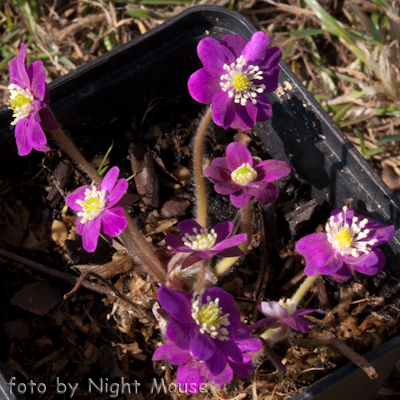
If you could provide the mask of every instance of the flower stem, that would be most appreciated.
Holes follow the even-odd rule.
[[[165,280],[166,274],[159,260],[152,250],[139,230],[133,222],[128,212],[124,210],[126,219],[128,223],[127,228],[121,233],[121,237],[129,253],[134,259],[138,257],[144,265],[153,275],[157,282],[162,282]],[[59,144],[87,175],[98,185],[102,182],[102,178],[98,173],[74,146],[61,129],[50,131]]]
[[[209,263],[209,259],[204,259],[201,267],[199,271],[198,278],[196,283],[195,290],[194,292],[199,294],[203,288],[207,270],[208,268]]]
[[[51,131],[52,135],[59,144],[76,163],[77,163],[81,170],[85,172],[96,184],[101,184],[102,178],[95,169],[91,165],[81,154],[70,141],[65,134],[61,129]]]
[[[237,246],[245,253],[251,241],[252,235],[252,203],[250,200],[246,205],[241,208],[241,232],[247,234],[247,241]],[[228,257],[223,259],[214,267],[213,271],[214,275],[218,278],[240,259],[240,257]]]
[[[311,287],[314,283],[316,280],[321,274],[316,274],[318,275],[311,276],[306,278],[293,296],[291,300],[292,304],[296,306],[296,308],[303,297]]]
[[[200,124],[195,138],[193,158],[194,168],[194,174],[196,190],[197,204],[197,221],[202,227],[207,228],[207,203],[206,190],[203,169],[203,146],[208,126],[212,118],[212,110],[211,105],[207,111]]]

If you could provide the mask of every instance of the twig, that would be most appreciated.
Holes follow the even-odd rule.
[[[328,338],[326,339],[291,339],[292,344],[297,347],[317,347],[325,345],[330,345],[334,347],[342,353],[346,357],[355,364],[362,369],[363,369],[370,379],[375,379],[379,376],[375,369],[364,357],[357,353],[352,349],[344,342],[338,339],[334,338]]]
[[[84,286],[85,280],[90,276],[94,277],[103,283],[117,298],[131,306],[137,314],[139,314],[148,319],[151,323],[155,323],[156,321],[153,315],[148,311],[146,309],[142,310],[140,305],[137,304],[121,293],[111,284],[105,279],[99,275],[91,271],[87,271],[78,278],[74,287],[70,292],[64,295],[64,299],[71,297],[79,290],[80,286]]]
[[[16,262],[26,266],[40,273],[63,282],[75,285],[78,279],[77,277],[61,272],[25,258],[9,252],[0,248],[0,255],[8,259]],[[108,295],[111,293],[109,289],[101,286],[97,284],[85,281],[81,285],[88,289],[101,294]]]

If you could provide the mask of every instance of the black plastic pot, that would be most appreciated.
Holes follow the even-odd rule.
[[[61,124],[76,137],[86,135],[98,138],[108,144],[111,136],[120,134],[119,128],[130,124],[134,115],[140,121],[150,101],[157,98],[187,95],[186,81],[189,75],[201,66],[196,53],[196,45],[201,38],[208,36],[220,39],[227,34],[240,34],[249,40],[256,29],[240,14],[220,7],[210,6],[198,6],[190,9],[160,26],[57,80],[50,84],[51,107]],[[306,190],[321,204],[328,203],[330,208],[341,207],[345,199],[353,198],[355,208],[361,213],[370,214],[378,221],[400,227],[400,205],[396,198],[284,63],[281,62],[280,84],[289,90],[279,97],[274,93],[269,96],[273,109],[273,117],[267,122],[259,124],[255,128],[270,157],[288,161]],[[400,335],[367,354],[366,358],[373,362],[380,376],[373,382],[360,370],[351,363],[315,383],[293,398],[297,400],[309,398],[331,400],[373,399],[378,389],[400,357]],[[0,114],[1,167],[3,172],[11,169],[15,172],[24,169],[30,157],[18,158],[13,136],[9,127],[11,112],[2,107]],[[400,232],[383,249],[387,257],[387,269],[394,274],[399,274]]]

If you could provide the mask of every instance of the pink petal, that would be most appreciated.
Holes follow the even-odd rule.
[[[183,293],[167,288],[161,285],[157,293],[157,297],[160,304],[164,310],[171,314],[172,318],[173,317],[182,323],[188,323],[193,322],[193,318],[191,316],[191,302],[187,299]]]
[[[288,313],[286,309],[279,304],[278,302],[274,301],[263,301],[257,307],[259,311],[268,317],[280,318],[287,317]]]
[[[247,234],[239,234],[228,238],[219,243],[213,247],[213,250],[218,251],[227,249],[236,246],[245,242],[246,242],[247,238]]]
[[[104,177],[102,182],[101,183],[98,187],[99,192],[100,191],[105,190],[106,194],[109,195],[111,194],[118,178],[120,172],[119,168],[115,166],[115,167],[111,168]]]
[[[287,175],[291,172],[291,168],[289,164],[284,161],[274,160],[266,160],[259,163],[255,168],[257,174],[263,174],[263,180],[270,182],[272,182],[283,177]]]
[[[274,184],[269,182],[266,188],[252,188],[252,187],[244,189],[244,191],[249,193],[257,199],[261,205],[266,205],[271,203],[276,199],[278,195],[278,191]]]
[[[264,95],[268,93],[270,93],[277,89],[278,85],[278,80],[280,69],[279,65],[275,65],[272,69],[268,70],[263,69],[261,66],[260,70],[261,68],[264,72],[262,76],[264,78],[256,83],[260,85],[264,83],[265,87],[265,88],[263,92]],[[279,59],[282,53],[280,51],[279,54]]]
[[[207,368],[212,375],[214,376],[218,375],[223,372],[227,365],[227,358],[223,351],[217,346],[214,353],[212,357],[208,358],[205,363]]]
[[[229,221],[224,221],[226,222],[221,222],[215,225],[213,228],[217,236],[214,248],[222,241],[229,237],[231,235],[233,228],[233,223]]]
[[[205,68],[201,68],[195,72],[189,77],[188,84],[188,89],[190,94],[193,99],[203,104],[212,104],[212,99],[216,92],[221,91],[220,80],[214,76],[207,72]]]
[[[239,348],[238,346],[233,340],[221,341],[218,340],[216,343],[217,343],[217,347],[219,347],[225,355],[226,356],[230,358],[233,362],[240,364],[243,362],[243,357],[242,352]]]
[[[345,282],[351,278],[354,272],[354,268],[353,266],[349,264],[343,263],[342,267],[338,270],[332,275],[333,279],[334,279],[339,282]]]
[[[244,48],[248,42],[245,38],[240,35],[236,34],[237,35],[227,35],[223,37],[221,41],[221,45],[223,45],[227,47],[233,54],[235,58],[236,59],[240,57]]]
[[[220,256],[218,257],[240,257],[244,255],[245,255],[245,253],[237,247],[233,247],[226,249],[216,255]]]
[[[247,204],[247,203],[252,197],[253,196],[249,193],[245,192],[242,190],[235,193],[232,193],[230,196],[231,203],[236,207],[238,208],[242,208],[243,206]]]
[[[250,151],[246,147],[246,146],[239,142],[233,142],[228,145],[226,149],[226,159],[229,170],[233,171],[240,167],[247,162],[251,166],[253,166],[253,160]]]
[[[186,324],[179,321],[172,317],[171,317],[167,325],[166,332],[166,336],[168,340],[172,342],[178,347],[182,349],[189,350],[190,348],[190,338],[189,334],[193,324]]]
[[[200,225],[194,220],[187,219],[189,220],[185,220],[178,223],[177,226],[182,237],[186,235],[187,234],[192,235],[190,236],[194,235],[194,230],[192,229],[196,229],[199,234],[202,228],[203,229],[204,228]]]
[[[266,50],[264,58],[260,64],[259,65],[260,69],[264,72],[263,76],[267,75],[269,71],[271,71],[277,67],[279,68],[278,64],[282,55],[282,54],[281,50],[277,47],[270,47],[270,48]],[[271,92],[268,89],[267,92]]]
[[[218,194],[225,195],[229,195],[238,191],[242,191],[242,185],[239,184],[231,180],[231,181],[222,182],[214,184],[214,189]]]
[[[247,44],[243,50],[242,54],[247,62],[247,65],[259,65],[260,61],[264,59],[270,42],[269,37],[264,33],[260,31],[254,33],[251,39]]]
[[[352,266],[353,266],[355,270],[366,275],[372,276],[377,274],[383,270],[386,260],[384,253],[379,249],[375,247],[368,255],[357,258],[353,258],[352,262]],[[347,260],[345,258],[345,263],[348,264]]]
[[[28,118],[27,133],[28,131],[28,139],[32,146],[32,148],[38,151],[49,151],[50,147],[47,144],[47,139],[40,125],[35,119],[32,113]]]
[[[246,379],[250,378],[251,375],[254,369],[252,362],[253,361],[250,361],[245,363],[239,364],[231,363],[230,361],[229,365],[232,369],[235,374],[241,377]]]
[[[137,201],[139,198],[137,195],[133,194],[125,193],[121,198],[116,204],[116,205],[121,207],[123,208],[132,203]]]
[[[88,252],[93,252],[96,250],[101,226],[101,219],[99,217],[95,219],[90,221],[86,221],[83,225],[82,234],[82,244],[84,249]]]
[[[309,331],[309,321],[303,317],[297,316],[291,316],[286,318],[282,318],[282,322],[291,327],[291,328],[304,333],[308,333]]]
[[[205,375],[206,379],[207,380],[217,385],[223,385],[229,383],[233,378],[233,371],[230,365],[228,364],[224,370],[219,374],[215,376],[208,371]]]
[[[216,346],[214,342],[207,333],[203,334],[197,329],[190,330],[190,349],[191,353],[195,359],[199,360],[204,361],[210,358],[214,353],[216,349]]]
[[[27,155],[31,152],[32,148],[31,142],[28,138],[29,133],[28,130],[28,118],[23,119],[19,120],[15,128],[15,132],[14,132],[19,156],[23,156]]]
[[[101,218],[102,226],[101,230],[108,235],[112,237],[115,237],[121,234],[121,232],[127,227],[127,223],[123,209],[120,207],[112,207],[114,208],[109,208],[104,211],[100,218]]]
[[[114,187],[111,192],[107,198],[107,207],[111,207],[121,200],[125,193],[128,188],[128,182],[124,179],[118,179]]]
[[[206,71],[219,80],[221,76],[227,72],[223,68],[225,63],[229,65],[235,61],[235,57],[228,48],[220,44],[218,40],[211,38],[203,38],[199,43],[197,48],[197,52],[200,59],[201,60]]]
[[[21,42],[21,46],[17,56],[11,60],[10,67],[10,74],[11,78],[9,84],[13,83],[18,85],[24,89],[30,89],[30,82],[29,77],[27,72],[26,59],[26,51],[25,44]]]
[[[65,200],[68,206],[73,210],[79,212],[83,209],[81,205],[77,204],[77,200],[82,201],[86,200],[85,199],[85,192],[88,188],[91,191],[92,187],[88,185],[84,185],[79,187],[71,193],[70,194],[66,196]]]
[[[234,103],[235,115],[233,122],[230,125],[231,128],[243,131],[247,131],[253,128],[256,121],[258,109],[256,105],[252,104],[252,102],[248,100],[245,106],[243,106],[240,104]],[[258,94],[257,99],[261,96]]]
[[[221,126],[225,129],[228,129],[234,120],[235,116],[235,108],[233,99],[229,97],[228,92],[224,92],[222,89],[213,96],[212,103],[213,107],[212,108],[212,116],[213,120],[217,125]]]
[[[272,115],[272,107],[268,99],[264,94],[261,94],[257,96],[257,105],[256,103],[257,110],[256,122],[261,122],[266,121],[270,119]]]
[[[46,72],[41,61],[34,61],[29,67],[27,71],[30,81],[31,92],[36,99],[41,101],[44,99],[45,91]]]
[[[192,362],[185,365],[180,365],[177,372],[176,380],[178,385],[193,384],[199,389],[205,381],[203,374],[202,362]]]
[[[250,326],[251,330],[253,331],[263,326],[269,325],[274,322],[278,320],[277,319],[276,317],[269,317],[271,318],[266,318],[262,319],[256,323]],[[270,327],[271,326],[267,327],[270,328]],[[249,351],[251,351],[250,349]],[[280,320],[279,321],[280,323]]]
[[[187,364],[193,361],[193,358],[188,350],[184,350],[179,348],[172,343],[167,343],[157,348],[153,355],[152,360],[158,361],[163,360],[168,360],[171,364],[176,365],[180,365]]]
[[[203,259],[203,258],[196,254],[191,254],[186,258],[182,264],[181,269],[183,270],[196,263]]]
[[[41,118],[39,122],[43,129],[48,130],[54,130],[59,129],[60,126],[51,112],[48,108],[44,108],[40,109],[37,115]]]

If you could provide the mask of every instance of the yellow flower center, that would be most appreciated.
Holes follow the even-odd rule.
[[[209,250],[214,246],[216,241],[217,235],[213,229],[211,229],[210,234],[206,228],[202,228],[199,234],[197,228],[193,228],[194,235],[185,234],[185,237],[182,237],[184,244],[194,250]]]
[[[335,219],[335,215],[330,217],[325,227],[327,234],[327,239],[332,245],[335,250],[339,251],[341,255],[350,255],[356,258],[363,254],[368,254],[371,250],[371,246],[376,245],[377,239],[373,238],[369,240],[364,240],[368,237],[370,230],[364,227],[368,224],[368,219],[366,218],[361,221],[355,215],[351,220],[346,218],[346,214],[348,209],[345,205],[342,212],[339,213]]]
[[[104,190],[100,192],[95,186],[92,186],[91,189],[85,189],[85,200],[78,200],[75,202],[82,207],[82,211],[78,212],[77,215],[82,218],[81,223],[83,224],[96,218],[102,213],[106,205],[105,192]]]
[[[224,327],[230,325],[228,318],[230,313],[223,315],[222,307],[219,307],[219,298],[217,298],[213,301],[211,301],[211,297],[207,295],[207,303],[202,306],[202,291],[200,295],[194,293],[192,303],[191,316],[199,327],[199,331],[203,334],[207,333],[213,339],[217,339],[221,341],[229,340],[229,331]]]
[[[257,178],[257,172],[247,163],[245,163],[231,173],[231,176],[232,180],[243,185],[247,185],[253,181]]]
[[[203,305],[199,313],[199,319],[201,324],[205,323],[208,325],[217,326],[218,322],[219,324],[219,319],[222,313],[220,308],[217,308],[215,305],[209,304],[205,305]]]
[[[345,247],[350,244],[352,243],[352,237],[348,229],[346,228],[342,228],[335,236],[335,238],[338,243],[340,247]]]
[[[235,89],[240,90],[245,90],[249,88],[252,84],[252,82],[248,79],[244,73],[238,74],[239,73],[235,73],[233,80],[233,85]]]
[[[95,197],[97,198],[90,198],[84,201],[83,208],[86,212],[91,213],[98,210],[100,207],[100,202],[99,198]]]
[[[220,85],[223,91],[228,92],[229,97],[233,97],[235,103],[245,106],[247,101],[251,101],[254,105],[257,104],[257,96],[265,90],[266,86],[256,81],[263,81],[263,73],[258,66],[251,65],[247,65],[247,61],[241,56],[236,59],[236,63],[224,64],[223,68],[227,73],[222,75],[220,78]]]
[[[29,89],[25,89],[15,84],[11,84],[8,86],[10,93],[10,98],[7,104],[9,105],[14,112],[13,116],[14,120],[10,125],[17,125],[18,121],[29,116],[33,109],[32,102],[34,99],[33,95],[30,93]]]
[[[22,94],[17,94],[14,98],[10,100],[10,104],[12,109],[14,110],[18,107],[21,107],[26,104],[30,103],[30,99]]]

